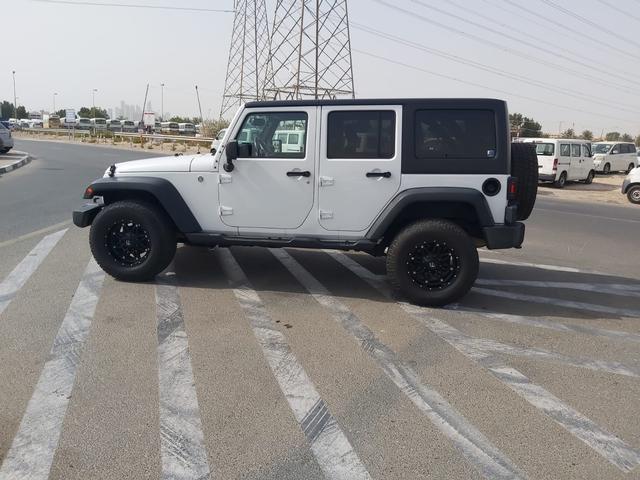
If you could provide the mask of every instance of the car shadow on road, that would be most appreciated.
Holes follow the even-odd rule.
[[[535,317],[556,317],[588,320],[603,319],[632,319],[640,316],[640,281],[622,277],[593,273],[554,271],[528,266],[481,263],[479,278],[471,292],[459,302],[460,307],[488,312]],[[335,296],[340,297],[387,303],[391,301],[325,252],[310,250],[287,249],[287,252]],[[273,255],[262,247],[233,247],[231,251],[256,291],[304,294],[308,293],[305,289]],[[213,250],[194,247],[180,247],[176,256],[175,263],[177,285],[184,287],[214,289],[229,289],[229,284],[218,262]],[[384,279],[385,269],[384,259],[356,253],[346,253],[349,257],[370,272]]]

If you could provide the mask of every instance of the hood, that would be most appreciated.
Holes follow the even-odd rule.
[[[193,155],[181,156],[166,156],[126,162],[116,164],[116,174],[144,173],[159,172],[189,172],[191,163],[194,157]]]

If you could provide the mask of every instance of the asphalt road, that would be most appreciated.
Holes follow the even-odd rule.
[[[118,159],[133,158],[142,154],[88,147],[20,141],[19,148],[37,154],[38,161],[0,179],[0,202],[13,202],[19,212],[0,219],[0,478],[58,479],[229,478],[272,479],[422,479],[538,478],[543,479],[623,479],[640,478],[640,293],[638,243],[640,208],[540,200],[528,228],[525,248],[503,252],[482,252],[481,276],[474,290],[458,305],[446,310],[415,308],[390,298],[382,260],[358,254],[296,250],[179,248],[173,266],[153,284],[124,284],[105,276],[91,261],[86,230],[60,226],[31,235],[24,234],[67,219],[85,184]],[[36,206],[18,200],[49,184],[49,195],[33,196]]]

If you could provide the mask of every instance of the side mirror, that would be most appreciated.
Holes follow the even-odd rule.
[[[226,157],[226,161],[223,167],[226,172],[230,172],[234,170],[233,161],[239,157],[239,153],[238,142],[234,140],[228,142],[225,148]]]

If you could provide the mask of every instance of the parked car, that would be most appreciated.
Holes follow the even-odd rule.
[[[178,135],[180,132],[179,128],[179,124],[175,122],[170,122],[166,121],[168,122],[161,122],[161,132],[162,134],[173,135]]]
[[[91,118],[90,120],[92,129],[97,132],[102,131],[106,131],[107,129],[107,120],[103,118]]]
[[[587,184],[591,184],[595,176],[594,162],[591,154],[589,142],[583,140],[539,138],[522,138],[518,140],[525,143],[531,143],[535,145],[538,162],[538,174],[540,182],[552,182],[557,188],[563,188],[567,181],[582,181]]]
[[[227,131],[226,127],[225,129],[221,129],[217,134],[212,142],[211,147],[211,153],[214,155],[219,148]]]
[[[634,143],[626,142],[597,142],[592,145],[592,150],[596,172],[601,172],[605,174],[612,172],[623,171],[628,172],[632,169],[638,166],[638,160],[636,148]]]
[[[622,193],[626,195],[629,201],[634,204],[640,204],[640,167],[636,167],[629,172],[623,182],[622,189]]]
[[[180,135],[191,136],[195,136],[196,132],[196,129],[194,124],[190,123],[179,123],[178,125],[179,133]]]
[[[122,131],[125,132],[131,133],[133,132],[137,132],[138,125],[137,122],[129,120],[122,120]]]
[[[61,120],[59,116],[57,115],[50,115],[48,119],[48,128],[53,129],[59,129],[61,126]]]
[[[107,120],[107,130],[111,131],[112,132],[122,132],[122,124],[120,120],[116,119],[109,119],[111,120]]]
[[[274,143],[275,141],[274,147],[283,153],[300,152],[304,150],[305,140],[305,132],[300,130],[281,130],[275,132]]]
[[[4,122],[0,122],[0,154],[4,154],[10,151],[14,146],[14,141],[10,130],[5,126]]]
[[[467,293],[477,278],[479,265],[477,248],[501,249],[521,247],[525,234],[524,223],[534,207],[538,181],[537,158],[532,144],[510,142],[507,102],[490,99],[396,99],[392,100],[329,100],[250,102],[239,108],[225,138],[225,143],[212,158],[208,155],[155,158],[116,164],[84,190],[88,203],[73,212],[73,222],[80,227],[91,226],[89,240],[95,260],[109,274],[123,281],[151,280],[169,265],[176,253],[176,242],[204,246],[258,245],[272,247],[324,248],[361,251],[386,257],[387,272],[394,287],[416,304],[441,305],[456,301]],[[289,152],[277,151],[274,145],[276,131],[290,131],[294,126],[305,140],[302,150]]]
[[[76,120],[76,126],[75,124],[76,129],[81,130],[90,130],[92,127],[91,119],[82,117],[77,117]]]

